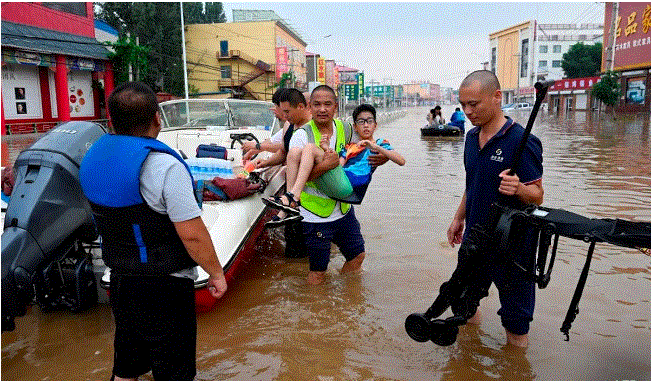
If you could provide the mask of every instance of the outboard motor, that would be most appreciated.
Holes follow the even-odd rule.
[[[80,187],[78,175],[80,163],[88,150],[97,139],[107,132],[100,124],[76,121],[65,123],[52,130],[19,155],[13,167],[16,178],[15,185],[7,207],[1,241],[2,275],[1,292],[2,304],[2,331],[14,329],[14,318],[25,314],[26,306],[32,302],[36,290],[36,300],[43,309],[65,306],[77,312],[97,302],[97,294],[90,256],[85,254],[80,242],[92,243],[98,236],[94,223],[90,206]]]

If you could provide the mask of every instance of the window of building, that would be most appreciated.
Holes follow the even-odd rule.
[[[552,67],[556,68],[561,67],[561,61],[559,60],[553,60],[552,63]]]
[[[528,61],[529,45],[529,41],[528,39],[524,39],[523,41],[522,39],[521,54],[521,61],[520,59],[521,64],[520,77],[524,78],[527,77],[528,71]]]
[[[540,45],[539,48],[539,53],[547,53],[548,51],[548,46],[546,45]]]
[[[496,71],[496,55],[497,49],[496,47],[491,49],[491,64],[490,68],[493,73],[497,72]]]
[[[561,51],[561,45],[553,45],[553,53],[560,53]]]
[[[579,41],[583,41],[587,39],[587,36],[585,35],[579,35],[578,38]]]
[[[229,55],[228,41],[227,40],[224,40],[220,41],[220,56],[223,57],[228,57]]]
[[[83,2],[42,2],[41,5],[47,8],[67,13],[74,14],[80,16],[87,17],[87,3]]]
[[[225,79],[229,79],[232,78],[231,71],[231,66],[227,65],[225,66],[221,66],[221,78]]]
[[[558,39],[558,35],[553,34],[551,35],[550,36],[550,40],[553,41],[557,41]]]
[[[543,67],[547,67],[547,61],[545,60],[540,60],[538,64],[538,66],[542,68]]]

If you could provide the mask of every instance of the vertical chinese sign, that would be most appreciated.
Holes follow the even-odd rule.
[[[283,74],[288,72],[288,53],[286,47],[276,47],[276,79],[279,80]]]
[[[318,79],[317,77],[318,82],[323,83],[321,84],[326,84],[326,69],[325,60],[324,58],[320,58],[319,57],[317,67],[318,65]]]

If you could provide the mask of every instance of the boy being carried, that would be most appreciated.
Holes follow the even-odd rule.
[[[399,154],[395,152],[387,141],[382,139],[374,140],[373,135],[377,126],[375,108],[368,104],[362,104],[354,110],[353,115],[356,131],[361,140],[357,143],[348,143],[340,152],[340,165],[314,180],[318,188],[331,198],[353,204],[361,203],[374,171],[377,167],[372,167],[367,159],[373,150],[402,166],[405,164],[405,159]],[[277,198],[263,199],[264,203],[281,210],[279,217],[283,217],[287,213],[294,215],[300,214],[298,208],[299,204],[294,195],[298,195],[302,192],[314,166],[323,161],[325,152],[334,152],[328,145],[331,136],[323,135],[320,139],[320,147],[309,143],[302,150],[298,160],[287,162],[287,184],[290,192],[286,195]]]

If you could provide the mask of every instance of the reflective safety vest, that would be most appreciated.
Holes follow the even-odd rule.
[[[305,183],[305,187],[300,196],[301,206],[317,216],[325,218],[331,215],[335,207],[337,201],[329,198],[319,191],[315,183],[312,181]],[[340,120],[334,119],[336,130],[336,153],[339,153],[342,148],[351,141],[352,133],[351,125],[347,124],[347,129]],[[318,147],[322,135],[312,119],[308,124],[302,127],[306,132],[308,137],[308,142],[312,141]],[[340,209],[343,214],[346,214],[352,205],[341,202]]]

